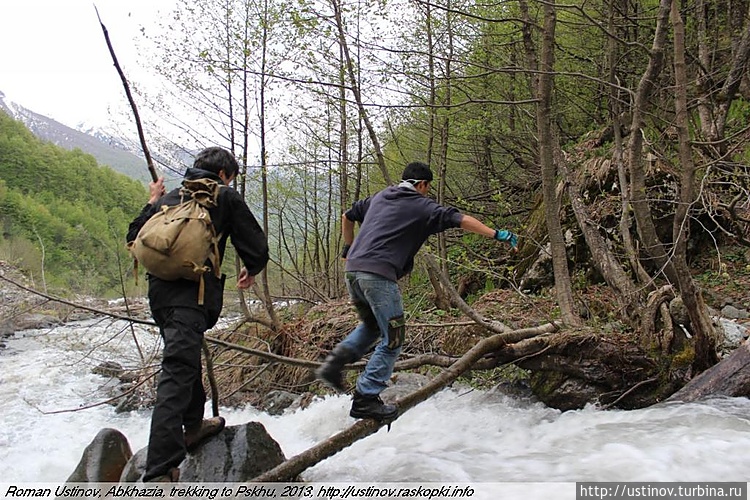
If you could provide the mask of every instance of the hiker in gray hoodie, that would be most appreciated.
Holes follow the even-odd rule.
[[[404,340],[405,326],[402,299],[397,281],[412,270],[415,255],[429,236],[455,227],[508,243],[514,251],[517,246],[517,236],[510,231],[492,229],[473,217],[461,213],[455,208],[442,206],[427,196],[433,175],[428,165],[415,161],[405,167],[400,185],[389,187],[368,198],[355,202],[342,218],[342,229],[344,244],[342,255],[346,260],[346,285],[360,320],[359,325],[340,343],[336,346],[316,373],[317,378],[338,391],[344,391],[342,367],[361,358],[377,343],[364,371],[357,379],[350,415],[355,418],[371,418],[381,421],[391,421],[399,414],[395,405],[385,404],[379,395],[387,386]],[[354,228],[357,222],[361,224],[358,236],[354,239]]]

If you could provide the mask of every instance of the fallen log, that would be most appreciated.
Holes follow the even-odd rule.
[[[695,377],[679,390],[669,397],[666,401],[692,402],[708,396],[750,397],[750,342],[745,342],[728,356],[718,363]]]
[[[418,390],[394,402],[399,407],[399,416],[443,389],[472,367],[487,354],[497,351],[508,343],[508,339],[527,338],[532,334],[537,335],[555,332],[560,328],[560,324],[551,323],[537,327],[512,331],[502,334],[496,334],[480,341],[447,369]],[[254,482],[282,482],[291,481],[306,469],[335,454],[357,441],[378,431],[384,424],[371,419],[360,420],[344,430],[286,461],[252,480]]]

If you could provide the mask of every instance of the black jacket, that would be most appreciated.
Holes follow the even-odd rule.
[[[220,257],[223,262],[228,237],[250,275],[257,275],[265,266],[269,258],[267,240],[266,236],[240,194],[233,188],[224,185],[217,175],[201,169],[190,168],[186,171],[185,179],[209,178],[218,181],[222,186],[218,198],[218,206],[209,210],[216,232],[221,235],[219,246]],[[220,314],[223,304],[224,274],[219,280],[212,271],[204,274],[205,287],[203,307],[198,305],[198,282],[183,279],[174,281],[165,281],[148,274],[149,284],[149,302],[152,310],[168,307],[190,307],[205,310],[210,328],[215,324]],[[131,223],[127,235],[127,242],[133,241],[144,223],[164,205],[175,205],[180,203],[179,187],[162,196],[155,205],[147,204]]]

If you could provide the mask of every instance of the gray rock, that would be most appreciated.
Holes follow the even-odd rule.
[[[58,318],[44,314],[19,314],[0,321],[0,337],[9,337],[24,330],[41,330],[46,328],[50,328],[63,324]]]
[[[123,368],[119,363],[111,361],[105,361],[92,369],[92,373],[100,375],[106,377],[115,378],[119,378],[123,372]]]
[[[193,454],[189,455],[180,467],[181,471],[181,480],[187,482],[244,482],[250,480],[285,461],[286,459],[279,445],[267,432],[264,426],[257,422],[250,422],[244,425],[226,428],[223,432],[206,443]]]
[[[384,400],[390,402],[397,400],[419,389],[431,380],[428,377],[417,373],[399,372],[392,377],[392,385],[385,389],[381,395]]]
[[[31,314],[24,314],[16,317],[12,320],[14,331],[20,331],[32,329],[46,329],[61,325],[63,322],[58,318],[54,316],[43,314],[29,313]]]
[[[279,445],[267,432],[264,426],[257,422],[250,422],[243,425],[226,427],[221,433],[210,439],[193,453],[188,455],[180,467],[180,482],[246,482],[278,465],[286,459]],[[119,482],[138,482],[144,473],[147,449],[143,448],[136,453],[124,468]]]
[[[580,409],[590,402],[598,400],[601,395],[601,389],[580,379],[566,377],[562,375],[554,373],[536,372],[532,374],[531,381],[532,387],[539,384],[540,382],[544,385],[555,385],[554,390],[535,390],[534,393],[542,402],[551,407],[564,411]]]
[[[147,454],[147,448],[145,447],[136,452],[127,463],[123,469],[119,479],[119,483],[132,483],[139,482],[145,470]]]
[[[724,358],[741,345],[744,340],[748,337],[748,328],[736,322],[735,320],[723,318],[718,318],[718,328],[721,334],[718,345],[718,349],[720,357]]]
[[[261,404],[262,409],[271,415],[280,415],[295,402],[297,396],[286,391],[276,390],[267,393]]]
[[[292,404],[290,405],[289,410],[294,411],[306,409],[312,403],[315,398],[315,394],[307,392],[298,396]]]
[[[0,338],[8,338],[14,336],[16,329],[16,325],[10,319],[5,321],[0,321]]]
[[[154,394],[149,392],[140,390],[137,387],[134,392],[132,392],[118,400],[115,407],[116,413],[122,413],[150,408],[153,408],[155,402],[155,398]],[[123,384],[120,386],[122,392],[126,392],[133,387],[127,384]]]
[[[109,428],[104,428],[96,435],[94,439],[85,449],[79,463],[74,471],[67,480],[68,483],[109,482],[117,482],[124,468],[133,455],[126,437],[119,431]]]
[[[523,275],[520,285],[520,289],[525,292],[531,292],[554,284],[554,276],[552,267],[551,246],[548,242],[546,247],[538,253],[537,259]]]
[[[690,323],[690,321],[687,309],[682,301],[681,297],[675,297],[669,304],[669,311],[671,316],[676,324],[683,325],[687,327]]]
[[[733,319],[746,319],[750,317],[750,315],[747,310],[737,308],[732,305],[725,305],[721,310],[721,315],[726,318]]]

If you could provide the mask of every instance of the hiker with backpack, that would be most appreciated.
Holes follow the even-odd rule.
[[[131,223],[127,235],[128,247],[147,270],[149,306],[164,342],[161,369],[151,421],[146,466],[143,481],[176,482],[179,478],[179,463],[206,438],[220,433],[226,423],[222,417],[203,419],[206,396],[202,380],[201,352],[204,332],[216,325],[222,309],[225,276],[219,271],[229,237],[243,265],[236,286],[243,290],[253,285],[255,276],[264,268],[269,258],[266,236],[242,197],[230,184],[238,173],[238,163],[230,151],[217,147],[209,147],[196,155],[192,168],[187,169],[181,186],[165,194],[162,178],[150,183],[150,201]],[[162,273],[170,263],[183,275]],[[188,257],[192,246],[197,247],[199,257]],[[184,207],[195,215],[179,216]],[[179,231],[187,234],[184,241],[177,241]],[[151,261],[151,256],[160,254],[163,261]],[[175,220],[179,220],[185,228],[179,228]]]
[[[346,259],[345,274],[347,288],[360,320],[359,325],[341,342],[334,348],[316,373],[317,378],[338,391],[345,392],[342,374],[343,366],[360,359],[374,346],[374,350],[364,370],[357,379],[350,414],[353,418],[369,418],[389,423],[398,416],[398,407],[384,403],[379,395],[386,387],[391,376],[405,336],[405,321],[401,294],[397,281],[412,270],[415,255],[429,236],[455,227],[510,244],[512,251],[516,250],[518,237],[510,231],[492,229],[473,217],[462,214],[455,208],[442,206],[427,196],[433,175],[428,165],[415,161],[405,167],[400,185],[388,187],[369,198],[355,202],[342,218],[342,231],[344,242],[342,257]],[[361,224],[358,235],[354,238],[355,223]]]

